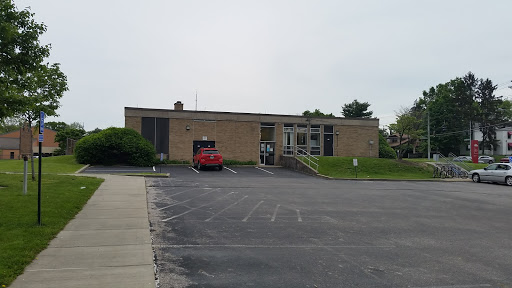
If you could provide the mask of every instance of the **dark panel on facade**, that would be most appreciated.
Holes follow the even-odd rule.
[[[155,148],[157,153],[169,154],[169,118],[142,117],[141,124],[141,135],[153,144]]]
[[[197,151],[201,148],[215,148],[215,141],[193,141],[193,155],[195,155]]]
[[[331,126],[325,125],[324,128],[324,133],[333,133],[333,126]]]
[[[156,132],[157,130],[156,144],[155,146],[157,153],[161,153],[168,154],[169,152],[169,119],[167,118],[156,118]]]
[[[154,117],[142,117],[141,124],[141,135],[146,139],[152,143],[153,145],[155,144],[156,122]]]

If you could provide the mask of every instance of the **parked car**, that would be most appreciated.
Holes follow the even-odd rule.
[[[479,182],[483,181],[490,182],[504,183],[508,185],[508,186],[512,186],[512,164],[508,163],[494,163],[482,169],[473,170],[468,173],[473,181],[474,182]]]
[[[200,148],[196,153],[193,158],[193,166],[198,169],[201,170],[202,168],[209,167],[216,167],[220,170],[222,170],[223,166],[223,158],[222,156],[216,148]]]
[[[457,162],[472,162],[472,158],[469,156],[459,156],[452,159],[454,160],[452,161]]]
[[[489,156],[487,156],[483,155],[478,158],[478,162],[481,163],[486,163],[491,164],[495,162],[495,159],[493,157]]]
[[[500,162],[503,163],[510,163],[510,161],[508,160],[510,160],[508,156],[506,157],[504,157],[500,159]]]

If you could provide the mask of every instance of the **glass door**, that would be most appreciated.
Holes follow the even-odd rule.
[[[275,151],[275,142],[260,142],[260,165],[274,165]]]

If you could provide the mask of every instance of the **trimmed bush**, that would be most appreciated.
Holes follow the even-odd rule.
[[[385,158],[392,159],[396,159],[396,154],[395,150],[393,150],[387,142],[385,138],[379,133],[379,158]]]
[[[228,160],[224,159],[223,161],[223,165],[254,165],[252,166],[257,165],[257,162],[255,161],[244,161],[232,160]]]
[[[74,153],[77,161],[82,164],[101,165],[112,165],[119,164],[135,166],[150,166],[154,164],[156,152],[152,144],[133,129],[125,128],[118,128],[112,127],[102,131],[85,137],[78,141],[76,144]]]

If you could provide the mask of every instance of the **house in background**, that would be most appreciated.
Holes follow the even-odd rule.
[[[504,127],[502,128],[496,129],[496,145],[490,149],[485,149],[483,154],[488,155],[512,155],[512,127]],[[473,133],[473,139],[481,142],[483,134],[480,130],[474,128]],[[461,151],[461,155],[470,155],[469,145],[465,145]],[[482,154],[481,149],[479,149],[479,153]]]
[[[30,144],[23,144],[26,143],[32,143],[32,148],[35,156],[38,154],[38,132],[36,127],[32,127],[32,134],[28,131],[24,131],[24,127],[19,130],[0,135],[0,159],[21,159],[25,154],[30,156]],[[59,148],[58,142],[55,141],[56,132],[50,129],[45,129],[43,134],[44,136],[42,148],[42,152],[43,156],[52,156],[55,150]],[[30,139],[31,135],[33,135],[32,142]]]

